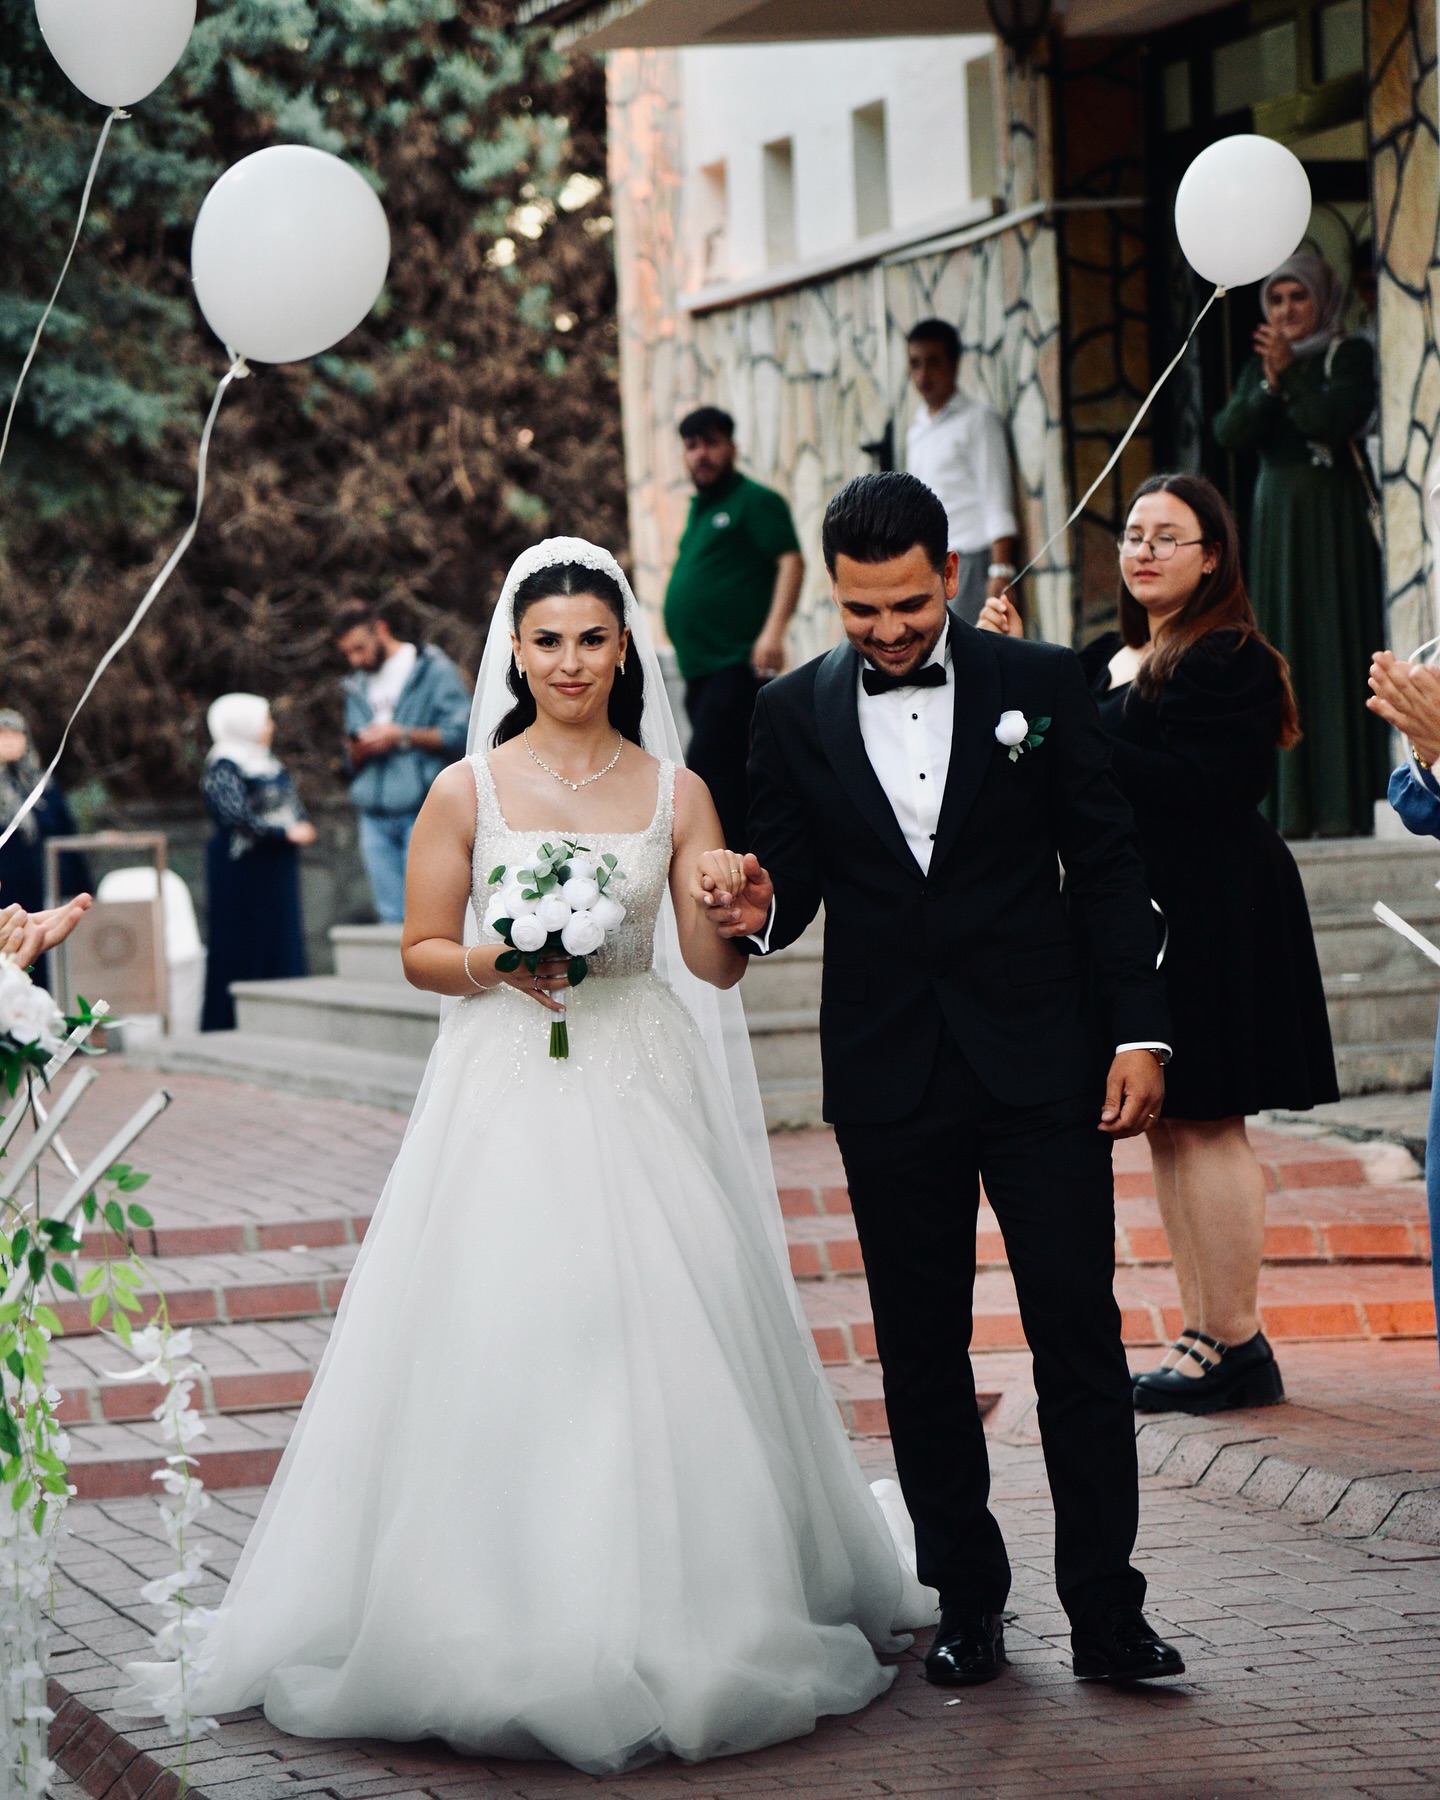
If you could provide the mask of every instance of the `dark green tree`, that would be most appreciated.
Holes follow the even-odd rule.
[[[212,449],[210,493],[199,539],[136,641],[109,675],[73,739],[70,780],[101,778],[116,797],[190,793],[205,746],[203,708],[219,691],[245,686],[277,701],[281,748],[313,791],[338,781],[337,708],[326,620],[334,602],[354,594],[389,600],[407,624],[470,664],[508,561],[543,531],[576,531],[623,550],[624,506],[615,363],[614,293],[605,187],[603,75],[591,59],[562,60],[542,33],[514,28],[506,0],[234,0],[205,8],[178,72],[112,131],[84,239],[25,392],[0,486],[0,702],[27,710],[41,743],[53,742],[89,670],[169,549],[190,507],[199,424],[226,359],[192,303],[188,272],[189,229],[208,185],[229,163],[272,142],[305,142],[346,157],[374,181],[390,220],[394,252],[387,287],[372,318],[332,353],[302,366],[260,370],[228,395]],[[103,111],[74,91],[43,48],[29,0],[0,1],[0,404],[7,404],[23,351],[61,263]]]

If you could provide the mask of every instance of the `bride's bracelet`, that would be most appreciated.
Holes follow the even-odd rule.
[[[464,972],[472,987],[481,992],[488,991],[484,984],[476,980],[469,967],[469,957],[476,945],[466,947],[462,961]]]

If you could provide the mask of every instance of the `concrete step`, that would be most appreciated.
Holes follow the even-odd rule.
[[[344,925],[333,927],[329,934],[335,962],[335,975],[349,981],[401,983],[405,980],[400,953],[403,926],[394,924]]]
[[[164,1467],[167,1448],[155,1424],[149,1421],[71,1426],[68,1474],[80,1500],[101,1500],[157,1493],[153,1475]],[[298,1414],[298,1408],[220,1416],[207,1420],[207,1434],[191,1446],[199,1477],[212,1492],[268,1485],[275,1473]]]
[[[817,1075],[813,1078],[760,1081],[760,1089],[766,1126],[768,1131],[802,1131],[820,1128],[823,1124],[822,1083]]]
[[[1426,1088],[1430,1084],[1434,1047],[1433,1034],[1404,1041],[1381,1041],[1357,1044],[1336,1044],[1335,1057],[1340,1094],[1346,1097],[1382,1093],[1406,1093]]]
[[[427,1058],[438,1033],[441,997],[397,983],[355,981],[336,976],[318,976],[299,979],[233,983],[238,1029],[266,1036],[299,1039],[314,1044],[332,1044],[414,1059]]]
[[[1376,900],[1382,900],[1404,914],[1408,903],[1433,901],[1440,876],[1440,845],[1432,840],[1408,837],[1395,840],[1375,838],[1293,841],[1289,845],[1301,874],[1311,910],[1351,906],[1367,913]]]
[[[821,997],[822,955],[820,944],[801,943],[768,957],[752,959],[739,989],[748,1015],[804,1010],[817,1015]]]
[[[1363,908],[1352,907],[1318,909],[1310,913],[1322,974],[1328,978],[1349,974],[1386,979],[1408,979],[1422,987],[1440,988],[1440,974],[1421,952]],[[1440,943],[1440,900],[1433,896],[1429,900],[1412,902],[1397,911],[1432,941]]]
[[[414,1104],[425,1070],[425,1057],[399,1055],[337,1043],[320,1044],[299,1037],[273,1036],[247,1030],[174,1037],[127,1049],[127,1063],[135,1068],[219,1076],[261,1087],[276,1088],[317,1098],[342,1100],[407,1113]]]
[[[1356,978],[1341,976],[1326,980],[1325,991],[1333,1041],[1337,1045],[1370,1046],[1382,1043],[1419,1041],[1433,1036],[1436,1017],[1436,992],[1431,983],[1418,984],[1413,980],[1364,976]]]
[[[747,1021],[757,1074],[762,1084],[774,1081],[802,1081],[819,1083],[821,1068],[818,1011],[806,1008],[792,1011],[747,1013]]]

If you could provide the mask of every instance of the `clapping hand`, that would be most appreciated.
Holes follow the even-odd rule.
[[[1410,741],[1421,760],[1428,765],[1440,764],[1440,669],[1427,665],[1401,661],[1388,651],[1380,651],[1373,658],[1368,683],[1372,691],[1366,706],[1397,729]]]
[[[91,895],[83,894],[53,909],[31,913],[16,905],[0,908],[0,952],[11,957],[23,967],[29,967],[42,955],[57,946],[67,938],[93,903]]]
[[[763,932],[769,919],[774,897],[773,883],[752,852],[742,856],[726,849],[704,853],[700,860],[692,893],[697,905],[708,913],[720,936],[727,938],[752,936]]]
[[[1294,362],[1294,352],[1289,339],[1275,326],[1265,323],[1256,328],[1253,340],[1255,350],[1262,360],[1264,378],[1273,387],[1277,386],[1283,371]]]

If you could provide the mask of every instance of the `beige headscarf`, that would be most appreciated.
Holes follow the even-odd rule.
[[[1310,335],[1291,344],[1292,353],[1298,358],[1324,352],[1343,332],[1344,288],[1330,264],[1323,258],[1310,252],[1300,252],[1288,259],[1267,278],[1262,289],[1262,303],[1268,320],[1270,316],[1270,291],[1280,280],[1290,280],[1299,284],[1309,296],[1315,309],[1315,329]]]

